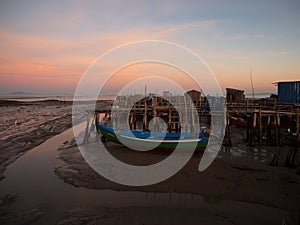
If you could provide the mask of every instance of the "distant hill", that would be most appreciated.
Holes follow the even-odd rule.
[[[8,95],[33,95],[33,93],[29,92],[17,91],[16,92],[12,92]]]

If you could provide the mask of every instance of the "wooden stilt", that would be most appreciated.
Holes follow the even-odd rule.
[[[269,145],[273,144],[272,143],[272,136],[271,132],[272,128],[272,124],[271,119],[272,121],[272,115],[268,115],[267,128],[266,144]]]
[[[250,136],[248,146],[254,146],[255,132],[256,124],[257,116],[257,115],[254,111],[253,117],[253,121],[252,125],[250,129],[249,136]]]
[[[260,108],[259,111],[259,138],[258,136],[259,140],[259,144],[261,147],[262,143],[262,113]]]
[[[297,108],[296,111],[296,126],[298,132],[300,129],[300,117],[299,108]]]
[[[88,142],[89,136],[89,127],[91,114],[90,111],[88,114],[86,128],[85,127],[85,132],[83,142],[83,144],[86,144]]]
[[[227,111],[225,115],[226,117],[226,122],[225,135],[223,145],[226,146],[232,146],[232,143],[230,133],[230,123],[229,114]]]
[[[250,115],[247,115],[247,127],[246,138],[246,142],[248,142],[249,144],[250,136]]]
[[[295,167],[295,162],[296,156],[300,141],[300,132],[298,132],[299,130],[294,134],[292,134],[292,135],[288,152],[286,157],[285,164],[283,164],[287,167]]]
[[[280,146],[281,145],[281,141],[280,128],[280,115],[277,111],[276,116],[277,120],[276,127],[276,132],[277,130],[276,134],[276,138],[278,141],[278,145]]]

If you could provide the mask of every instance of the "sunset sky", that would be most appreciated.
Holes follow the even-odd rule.
[[[248,1],[235,0],[155,1],[96,1],[71,0],[59,1],[53,0],[49,1],[27,0],[22,1],[8,0],[0,0],[0,95],[4,95],[17,91],[21,91],[45,94],[72,95],[81,76],[94,59],[116,46],[130,42],[148,39],[171,41],[187,47],[198,54],[207,63],[214,73],[223,89],[229,87],[245,89],[249,94],[251,87],[249,69],[252,68],[255,92],[277,92],[272,82],[283,80],[300,80],[300,0],[272,0],[260,1],[256,0]]]

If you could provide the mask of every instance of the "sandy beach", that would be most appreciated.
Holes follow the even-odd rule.
[[[68,190],[79,192],[74,196],[78,196],[87,191],[87,195],[91,196],[95,193],[110,190],[114,193],[110,197],[113,202],[117,193],[130,195],[135,193],[146,194],[146,200],[139,197],[136,202],[131,204],[129,200],[125,200],[118,206],[111,206],[100,199],[90,203],[71,203],[61,211],[54,224],[178,224],[235,224],[239,225],[256,224],[280,224],[284,221],[288,224],[295,225],[299,223],[300,178],[296,168],[289,168],[283,167],[287,146],[281,147],[279,166],[275,167],[268,164],[272,157],[275,147],[265,146],[248,147],[244,141],[244,131],[237,127],[231,130],[233,138],[233,147],[222,147],[217,158],[208,169],[203,172],[197,170],[202,154],[197,152],[182,170],[167,180],[157,184],[143,187],[133,187],[117,184],[107,180],[95,172],[84,160],[72,136],[62,143],[55,143],[60,148],[55,148],[53,157],[56,163],[50,164],[51,178]],[[0,142],[1,170],[2,183],[6,178],[3,174],[7,167],[18,159],[31,149],[72,126],[71,117],[71,104],[66,102],[49,101],[51,102],[21,103],[2,103],[1,112]],[[42,207],[38,204],[15,213],[13,207],[24,197],[18,193],[3,193],[0,188],[1,193],[0,212],[0,220],[2,224],[14,224],[7,221],[7,216],[16,217],[17,224],[43,224],[41,219],[46,218],[49,209]],[[114,157],[123,161],[139,165],[151,164],[167,157],[169,153],[163,153],[158,151],[150,152],[136,152],[114,143],[109,142],[105,144]],[[97,132],[93,131],[90,138],[94,139]],[[296,162],[299,166],[299,155],[298,154]],[[193,203],[185,203],[189,198]],[[92,140],[89,145],[96,145]],[[156,204],[148,204],[153,200]],[[173,205],[176,200],[180,202]]]

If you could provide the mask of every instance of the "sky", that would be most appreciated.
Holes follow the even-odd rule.
[[[300,0],[254,0],[250,1],[236,0],[190,0],[184,1],[174,0],[130,1],[72,0],[52,1],[26,0],[22,1],[10,0],[0,0],[0,95],[5,95],[13,92],[20,91],[44,94],[72,95],[79,81],[89,66],[97,57],[118,46],[131,42],[146,40],[158,40],[174,42],[190,49],[201,57],[214,73],[223,90],[227,87],[243,89],[247,93],[251,92],[250,69],[251,67],[254,87],[256,93],[277,93],[273,82],[285,80],[300,80]],[[125,76],[130,76],[130,72],[143,71],[140,65],[127,71]],[[173,77],[181,77],[174,71]],[[118,85],[118,79],[110,85]],[[154,71],[148,69],[149,76]],[[144,67],[149,69],[149,64]]]

